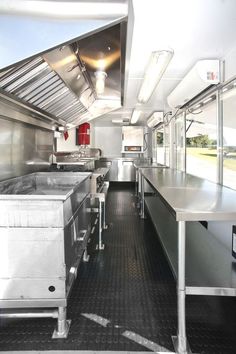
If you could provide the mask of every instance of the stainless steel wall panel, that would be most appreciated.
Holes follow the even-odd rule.
[[[80,184],[71,197],[66,200],[64,204],[64,222],[65,224],[68,223],[72,216],[77,210],[79,206],[82,202],[87,196],[90,190],[90,179],[88,179],[86,180]],[[62,172],[63,175],[66,172]]]
[[[14,228],[1,227],[0,230],[1,245],[0,250],[0,278],[24,278],[31,277],[42,278],[65,277],[64,252],[63,242],[64,234],[63,228]],[[40,264],[37,264],[36,260],[40,260]]]
[[[0,279],[0,296],[1,300],[6,300],[6,301],[16,299],[23,299],[21,300],[28,299],[28,300],[35,299],[52,299],[65,298],[66,294],[65,279],[48,278],[44,279],[45,278],[21,278],[17,279],[16,277],[12,279]],[[54,286],[55,290],[53,292],[49,290],[49,286]],[[4,307],[4,302],[2,301],[3,306],[0,305],[0,307]]]
[[[53,152],[53,132],[32,127],[32,126],[10,120],[4,119],[1,116],[1,111],[2,107],[0,107],[0,177],[0,181],[9,178],[22,175],[33,172],[47,169],[50,164],[49,159]],[[17,115],[18,111],[13,114]]]
[[[78,210],[73,216],[73,218],[69,224],[66,227],[64,231],[65,256],[66,272],[67,285],[71,283],[71,277],[75,276],[74,272],[77,267],[78,258],[80,259],[87,244],[88,238],[90,234],[91,225],[90,224],[90,212],[87,211],[90,206],[90,198],[87,198],[82,204]]]
[[[47,228],[52,227],[64,227],[63,208],[62,201],[38,200],[23,200],[19,198],[19,200],[1,200],[0,207],[0,223],[1,227],[43,227]]]
[[[70,220],[77,211],[80,205],[88,195],[90,190],[90,173],[81,173],[52,172],[48,173],[39,173],[15,178],[0,183],[0,227],[53,227],[57,228],[63,227],[68,224]]]

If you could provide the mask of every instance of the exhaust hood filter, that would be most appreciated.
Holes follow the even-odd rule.
[[[188,73],[171,93],[166,100],[171,108],[177,108],[181,107],[191,100],[196,96],[209,87],[209,86],[218,84],[220,81],[220,60],[199,60],[194,66]]]
[[[14,67],[1,76],[0,81],[0,87],[7,92],[26,103],[38,108],[60,120],[61,119],[65,123],[71,121],[71,119],[79,114],[86,113],[87,110],[77,97],[65,84],[59,75],[54,71],[51,68],[41,57],[38,57],[19,66]]]

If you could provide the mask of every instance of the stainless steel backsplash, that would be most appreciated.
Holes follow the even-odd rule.
[[[53,132],[49,131],[16,121],[0,118],[0,180],[4,180],[12,177],[24,175],[28,173],[39,171],[44,171],[48,169],[53,151]]]

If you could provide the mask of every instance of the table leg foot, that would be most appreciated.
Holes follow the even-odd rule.
[[[52,336],[52,339],[60,339],[67,338],[68,336],[71,323],[71,320],[66,320],[65,322],[65,326],[64,331],[60,332],[58,330],[58,325],[55,329]]]
[[[96,250],[104,250],[105,246],[106,245],[102,243],[102,244],[99,245],[98,243],[96,246]]]
[[[175,352],[175,353],[182,354],[193,354],[190,348],[188,341],[187,341],[186,345],[187,343],[186,347],[186,351],[179,351],[178,341],[178,337],[176,336],[172,336],[172,340]]]

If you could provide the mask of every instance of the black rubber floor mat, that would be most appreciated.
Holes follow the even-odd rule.
[[[173,351],[171,336],[176,334],[177,311],[176,306],[176,285],[154,229],[149,219],[140,220],[135,205],[134,191],[126,187],[121,189],[117,185],[109,191],[107,206],[107,222],[109,227],[104,233],[105,251],[96,251],[95,246],[97,241],[94,237],[89,247],[91,257],[89,263],[83,263],[79,270],[79,274],[69,301],[68,312],[68,318],[73,319],[68,339],[52,340],[51,337],[56,321],[51,319],[23,320],[1,320],[0,333],[0,350],[80,350],[147,351],[164,352]],[[232,354],[236,352],[235,332],[236,328],[236,306],[235,299],[224,298],[196,297],[187,297],[187,334],[193,353],[212,354]]]

